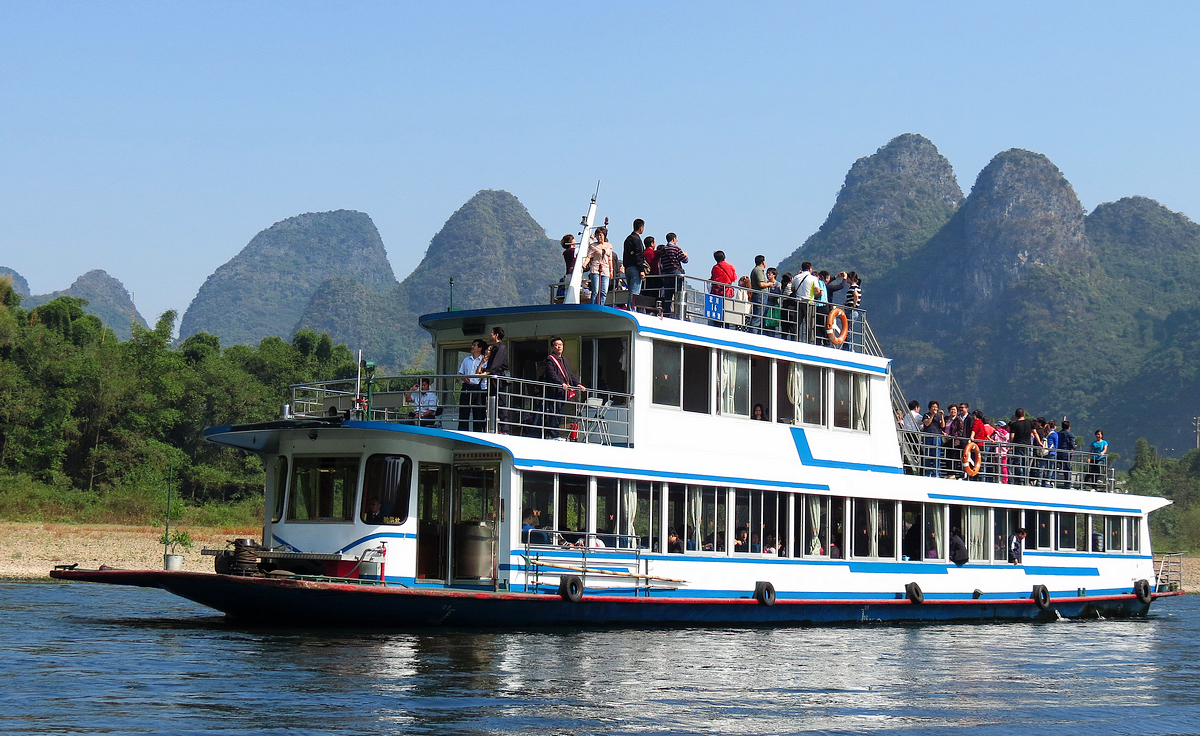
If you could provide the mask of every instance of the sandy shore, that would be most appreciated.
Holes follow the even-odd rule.
[[[159,528],[124,526],[17,523],[0,523],[0,579],[25,579],[48,578],[49,571],[56,565],[77,563],[84,568],[96,568],[102,565],[131,569],[163,569],[163,546],[157,542],[163,531]],[[258,538],[259,529],[186,529],[194,540],[194,548],[180,552],[184,555],[184,569],[191,571],[213,571],[213,558],[200,555],[202,547],[223,548],[227,540],[242,537]],[[1190,591],[1200,591],[1200,557],[1186,557],[1183,566],[1184,588]]]
[[[98,568],[101,564],[130,569],[163,569],[163,545],[157,542],[163,532],[161,528],[125,526],[21,523],[0,523],[0,578],[25,579],[48,578],[49,571],[56,565],[77,563],[84,568]],[[200,555],[202,547],[225,547],[226,540],[242,537],[258,537],[260,529],[198,529],[184,528],[192,537],[195,546],[190,550],[180,550],[184,557],[184,569],[191,571],[213,571],[213,558]]]

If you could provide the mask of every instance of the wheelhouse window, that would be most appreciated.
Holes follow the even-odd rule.
[[[1126,517],[1126,551],[1135,552],[1140,552],[1140,517]]]
[[[354,519],[354,505],[360,461],[359,457],[334,457],[294,456],[291,489],[287,512],[287,521],[303,521],[348,522]]]
[[[652,402],[656,404],[679,407],[681,403],[681,346],[677,343],[654,341],[653,346],[653,361]]]
[[[408,520],[412,461],[406,456],[377,454],[369,456],[366,464],[360,518],[363,522],[373,525],[387,524],[392,525],[402,524]]]
[[[283,516],[288,476],[288,460],[286,456],[277,456],[274,465],[274,491],[273,506],[271,522],[279,522]]]
[[[1123,549],[1122,530],[1123,522],[1122,517],[1114,516],[1104,516],[1105,531],[1105,535],[1107,539],[1106,549],[1110,552],[1121,552]]]

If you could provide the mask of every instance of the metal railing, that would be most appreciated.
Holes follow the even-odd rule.
[[[685,581],[650,574],[648,560],[641,555],[649,550],[643,544],[643,539],[637,535],[600,532],[593,533],[545,528],[524,531],[525,592],[540,592],[544,578],[553,578],[556,583],[569,576],[579,576],[584,588],[592,587],[633,589],[634,595],[648,594],[654,588],[674,588]],[[589,565],[589,556],[604,552],[602,567]],[[564,553],[573,557],[564,560]]]
[[[366,380],[359,386],[351,379],[302,384],[292,386],[292,412],[298,417],[347,416],[368,420],[474,432],[507,434],[597,444],[632,447],[633,394],[577,388],[567,393],[557,384],[511,378],[485,378],[476,386],[464,384],[462,375],[421,374],[372,379],[369,403]]]
[[[627,307],[686,321],[704,323],[729,329],[767,335],[786,340],[833,347],[853,352],[879,356],[884,355],[866,320],[866,310],[836,304],[816,302],[772,291],[756,290],[680,274],[646,277],[641,293],[636,297],[618,288],[621,282],[614,279],[605,300],[606,305]],[[561,303],[565,284],[549,284],[550,303]]]
[[[936,433],[918,432],[901,429],[900,434],[906,469],[909,473],[927,476],[1008,484],[1109,492],[1116,492],[1115,470],[1105,462],[1097,462],[1099,456],[1088,451],[1046,450],[1036,446],[988,440],[973,440]],[[968,444],[976,447],[968,451]],[[969,473],[977,467],[977,473]]]
[[[1173,552],[1171,553],[1162,553],[1157,560],[1155,592],[1171,592],[1183,590],[1183,552]]]

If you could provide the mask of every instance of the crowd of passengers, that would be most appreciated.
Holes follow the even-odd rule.
[[[739,277],[735,266],[728,261],[723,251],[714,251],[709,292],[732,300],[730,314],[720,323],[755,333],[797,337],[804,342],[824,340],[823,329],[836,292],[845,291],[843,303],[850,325],[861,319],[862,281],[856,272],[815,271],[810,262],[804,261],[799,272],[779,274],[775,267],[767,267],[765,255],[757,255],[751,273]],[[674,316],[674,296],[683,289],[682,280],[690,255],[679,247],[676,233],[668,233],[660,245],[653,236],[644,235],[645,222],[636,218],[619,257],[608,239],[608,227],[597,227],[587,245],[583,268],[590,278],[582,285],[581,300],[604,306],[610,287],[627,289],[646,304],[660,306],[666,316]],[[565,269],[564,282],[569,280],[575,267],[577,244],[574,235],[568,234],[561,239]]]
[[[1094,430],[1095,440],[1085,448],[1082,441],[1072,433],[1070,420],[1064,418],[1060,425],[1052,419],[1028,417],[1022,408],[1017,408],[1011,419],[989,419],[978,409],[972,411],[968,403],[949,404],[945,411],[937,400],[929,401],[926,411],[922,414],[919,401],[911,400],[906,413],[897,411],[897,422],[901,429],[914,434],[922,446],[921,468],[910,469],[926,476],[1062,488],[1072,488],[1072,464],[1084,460],[1088,470],[1082,477],[1083,484],[1092,486],[1104,483],[1107,476],[1108,444],[1101,429]],[[978,454],[971,452],[971,443],[978,450]]]

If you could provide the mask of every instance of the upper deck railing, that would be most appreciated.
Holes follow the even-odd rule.
[[[358,419],[482,433],[505,434],[606,445],[631,446],[633,399],[631,394],[589,389],[566,392],[557,384],[511,378],[484,378],[478,387],[464,382],[464,375],[418,374],[375,378],[360,382],[350,379],[293,385],[291,412],[300,417],[349,415]],[[421,385],[428,381],[428,390]]]
[[[627,290],[612,288],[606,296],[604,304],[658,314],[668,317],[809,344],[829,346],[853,352],[883,357],[882,352],[867,322],[866,310],[790,296],[774,291],[757,290],[685,275],[648,276],[640,294],[634,296]],[[566,285],[558,283],[549,285],[551,303],[562,303]]]

